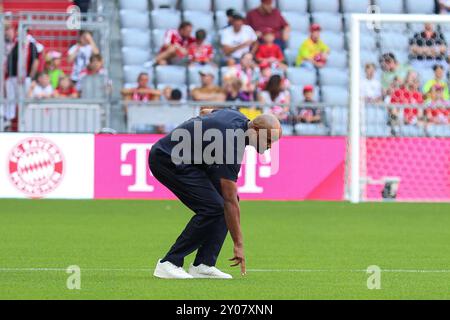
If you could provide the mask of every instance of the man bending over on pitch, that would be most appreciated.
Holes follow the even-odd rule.
[[[240,221],[240,209],[236,183],[246,145],[254,146],[260,154],[271,148],[271,144],[281,138],[281,127],[277,118],[271,115],[262,115],[251,121],[238,111],[228,109],[202,112],[202,116],[188,120],[155,144],[150,152],[149,165],[154,177],[174,193],[195,214],[164,258],[158,261],[154,274],[158,278],[178,279],[199,278],[212,278],[231,279],[231,275],[222,272],[214,267],[229,229],[234,245],[234,257],[229,261],[234,261],[233,267],[240,265],[242,275],[246,274],[245,261]],[[184,258],[196,250],[196,259],[187,272],[183,269]]]

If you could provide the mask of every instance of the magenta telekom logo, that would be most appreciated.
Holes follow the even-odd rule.
[[[46,139],[39,137],[31,137],[20,141],[11,151],[9,157],[9,176],[12,183],[17,189],[26,195],[33,198],[40,198],[56,189],[63,179],[64,171],[64,158],[62,153],[56,144]]]

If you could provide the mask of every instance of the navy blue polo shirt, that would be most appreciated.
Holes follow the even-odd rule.
[[[238,111],[230,109],[221,109],[204,116],[195,117],[185,122],[176,128],[170,133],[156,143],[153,148],[157,148],[170,156],[174,162],[182,162],[182,165],[194,165],[206,171],[208,175],[215,179],[220,178],[237,181],[245,148],[248,143],[245,134],[248,129],[249,119]],[[191,138],[189,150],[190,154],[187,158],[184,149],[180,152],[180,142],[186,142],[181,136],[184,134],[189,134]],[[223,154],[215,154],[215,148],[212,148],[212,142],[222,146]],[[213,155],[214,161],[211,161],[211,157],[204,157],[204,153]],[[216,140],[216,135],[220,133],[223,140]]]

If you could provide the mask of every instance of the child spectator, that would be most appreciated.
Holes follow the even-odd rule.
[[[444,79],[445,74],[444,69],[441,65],[437,64],[433,66],[434,74],[434,78],[427,81],[423,87],[423,93],[428,97],[431,90],[436,84],[438,84],[443,87],[443,94],[445,99],[448,100],[450,99],[449,89],[448,86],[447,81],[448,80]]]
[[[296,61],[296,65],[304,67],[311,69],[315,67],[320,68],[326,64],[330,50],[328,46],[320,39],[321,28],[319,24],[312,24],[310,28],[310,37],[304,41],[299,50],[298,55]]]
[[[82,87],[84,78],[88,76],[97,75],[106,75],[106,71],[103,66],[103,57],[99,54],[95,54],[93,55],[92,55],[89,61],[90,61],[88,65],[84,70],[80,72],[79,76],[79,80],[76,84],[76,89],[80,92]]]
[[[266,28],[263,33],[263,44],[259,45],[255,58],[258,63],[268,63],[274,68],[278,68],[283,70],[287,70],[287,66],[284,62],[284,55],[282,51],[279,46],[274,43],[275,39],[275,34],[274,30],[270,28]]]
[[[234,102],[238,101],[247,102],[251,101],[251,98],[248,93],[242,91],[242,81],[237,78],[229,78],[225,81],[224,85],[224,89],[226,94],[226,101],[230,102]]]
[[[198,29],[195,34],[195,42],[190,45],[188,51],[189,59],[191,64],[203,65],[212,63],[214,55],[214,50],[211,44],[205,44],[205,42],[207,35],[206,31],[202,29]]]
[[[46,59],[45,66],[45,70],[44,70],[49,76],[51,85],[55,89],[57,88],[59,84],[60,78],[64,76],[66,74],[60,69],[61,61],[61,53],[57,51],[50,51],[46,54],[45,61]]]
[[[78,93],[70,78],[67,76],[62,76],[59,81],[59,85],[57,88],[54,92],[55,99],[56,98],[78,98]]]
[[[228,71],[224,77],[224,82],[229,78],[236,78],[242,81],[242,91],[249,95],[251,97],[251,101],[254,101],[256,97],[256,90],[260,75],[259,71],[253,60],[253,54],[249,53],[245,53],[241,58],[239,64],[234,66],[230,67]]]
[[[188,50],[189,46],[195,42],[195,39],[191,36],[193,28],[191,22],[182,22],[177,30],[168,30],[165,35],[164,39],[164,43],[159,53],[156,58],[156,62],[158,65],[177,64],[183,64],[188,56]]]
[[[383,71],[381,81],[382,86],[384,95],[390,95],[392,92],[389,90],[393,81],[396,79],[402,83],[403,83],[407,75],[413,69],[409,65],[401,64],[398,62],[394,54],[389,52],[382,55],[380,59],[380,64]]]
[[[381,83],[375,76],[376,68],[375,64],[371,63],[367,63],[365,66],[365,76],[361,82],[361,97],[363,97],[366,103],[379,103],[383,101],[382,92],[382,88]]]
[[[309,107],[303,108],[299,107],[297,110],[297,114],[296,121],[303,123],[322,123],[322,114],[321,109],[314,107]],[[311,85],[306,85],[303,89],[303,94],[304,98],[303,102],[307,104],[311,104],[316,102],[314,98],[314,87]]]
[[[37,81],[33,81],[31,85],[28,93],[28,97],[30,98],[41,99],[52,98],[53,96],[53,88],[50,83],[50,80],[48,74],[47,74],[43,72],[39,73],[37,77]]]
[[[428,107],[425,111],[425,115],[428,123],[437,124],[450,124],[450,101],[444,98],[444,88],[441,84],[436,84],[431,88],[429,98],[425,101]]]
[[[397,104],[408,105],[421,104],[424,102],[422,94],[419,90],[419,81],[417,73],[413,71],[410,71],[407,76],[404,85],[400,88],[394,91],[391,97],[391,104]],[[417,108],[411,107],[407,107],[403,109],[403,117],[404,123],[410,125],[415,124],[419,124],[422,116],[421,111]],[[397,118],[399,113],[397,109],[392,111],[394,117]]]

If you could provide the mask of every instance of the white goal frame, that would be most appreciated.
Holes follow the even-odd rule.
[[[360,65],[361,60],[360,51],[360,23],[368,23],[396,22],[413,23],[423,23],[427,22],[436,23],[450,23],[450,15],[403,14],[351,14],[351,38],[349,66],[350,68],[350,114],[348,142],[349,144],[348,150],[350,159],[347,163],[347,169],[350,171],[347,173],[348,191],[347,195],[351,203],[360,203],[362,194],[362,186],[367,177],[361,177],[361,157],[365,155],[361,155],[361,114],[363,102],[360,97],[360,76],[361,72]]]

